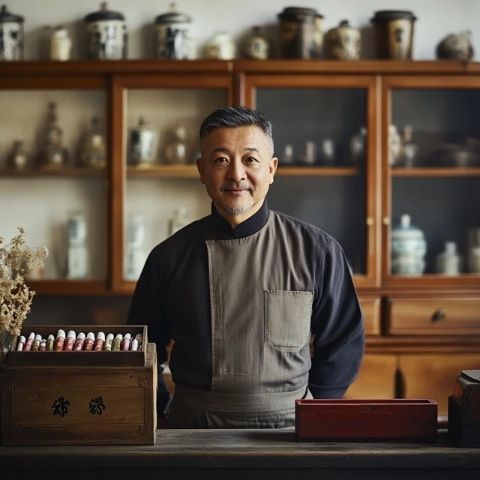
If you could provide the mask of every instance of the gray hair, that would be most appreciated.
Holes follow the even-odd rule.
[[[246,126],[258,126],[271,141],[273,149],[274,144],[272,130],[272,124],[262,112],[246,107],[224,107],[214,111],[205,118],[202,123],[200,129],[200,142],[213,130],[217,128],[232,128]]]

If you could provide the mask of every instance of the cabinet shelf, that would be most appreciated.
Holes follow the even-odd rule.
[[[0,169],[0,178],[7,177],[27,178],[38,177],[101,177],[105,176],[106,168],[86,167],[65,167],[63,168],[44,168],[19,170],[7,169]]]
[[[286,176],[355,176],[359,174],[359,167],[323,167],[319,166],[315,167],[289,166],[280,166],[277,171],[277,175]]]
[[[391,175],[395,177],[465,177],[480,176],[480,167],[412,167],[410,168],[402,167],[390,168]]]
[[[107,289],[105,281],[99,280],[80,280],[58,279],[54,279],[50,280],[27,280],[28,285],[38,294],[47,295],[61,295],[98,296],[107,295],[110,293]]]
[[[191,164],[189,165],[159,165],[143,166],[139,167],[135,166],[127,166],[127,175],[134,177],[156,177],[175,178],[179,177],[186,178],[198,178],[198,171],[195,165]]]

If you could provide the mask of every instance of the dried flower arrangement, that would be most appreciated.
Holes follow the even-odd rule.
[[[26,231],[19,226],[17,233],[8,244],[0,236],[0,359],[8,349],[8,343],[19,335],[24,321],[30,310],[31,304],[35,291],[26,285],[25,280],[32,268],[42,267],[48,252],[46,248],[38,248],[34,250],[26,245]]]

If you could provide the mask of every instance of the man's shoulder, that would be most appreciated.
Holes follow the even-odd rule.
[[[154,247],[152,251],[152,256],[162,256],[166,254],[171,254],[182,251],[185,247],[194,242],[197,242],[203,231],[206,223],[209,216],[207,216],[190,223],[183,227]]]
[[[291,235],[300,236],[306,240],[311,240],[320,246],[332,248],[331,247],[339,245],[335,238],[317,226],[300,219],[281,212],[271,210],[274,217],[274,223],[276,226],[281,228]]]

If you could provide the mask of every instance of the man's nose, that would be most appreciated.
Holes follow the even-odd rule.
[[[230,163],[229,167],[228,174],[230,178],[235,180],[238,181],[246,178],[246,174],[245,167],[241,159],[235,159]]]

